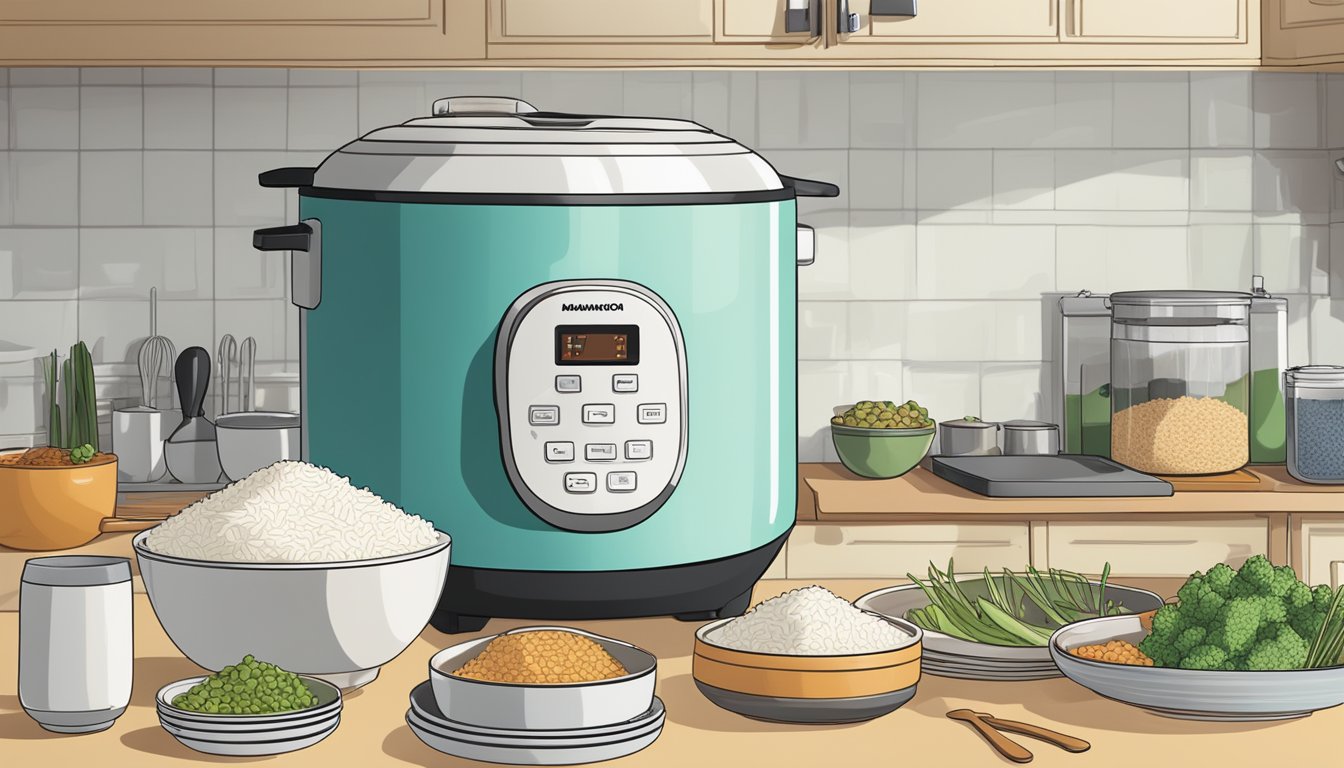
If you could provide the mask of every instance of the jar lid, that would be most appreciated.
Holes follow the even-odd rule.
[[[997,429],[999,425],[995,422],[988,422],[981,420],[964,418],[953,420],[940,422],[938,426],[955,429],[959,428],[966,429],[984,429],[992,427]]]
[[[1004,429],[1023,431],[1053,430],[1057,428],[1055,424],[1046,422],[1030,420],[1011,420],[1003,423]]]
[[[1288,384],[1306,384],[1330,387],[1344,387],[1344,366],[1328,365],[1309,365],[1290,368],[1284,373]]]
[[[128,558],[97,556],[54,556],[29,559],[24,565],[21,581],[29,584],[64,587],[69,586],[100,586],[131,581],[130,563]]]
[[[1252,294],[1239,292],[1207,291],[1185,291],[1137,291],[1112,293],[1109,298],[1115,321],[1177,325],[1184,324],[1205,325],[1247,322]]]

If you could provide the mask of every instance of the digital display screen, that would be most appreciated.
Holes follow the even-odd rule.
[[[605,325],[571,326],[556,326],[556,350],[555,359],[557,365],[636,365],[639,361],[639,344],[638,325]]]

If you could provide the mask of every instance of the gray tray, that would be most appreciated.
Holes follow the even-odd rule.
[[[1103,497],[1172,496],[1172,484],[1158,478],[1138,472],[1105,458],[1080,455],[1037,455],[1033,456],[935,456],[932,460],[932,469],[935,475],[981,495],[996,497]]]

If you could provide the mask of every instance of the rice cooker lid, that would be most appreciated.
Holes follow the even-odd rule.
[[[453,97],[434,101],[431,115],[373,131],[334,152],[316,169],[311,187],[324,190],[406,193],[561,195],[640,195],[715,193],[764,193],[763,199],[783,199],[795,196],[787,177],[781,177],[763,158],[731,139],[689,120],[542,112],[520,99],[493,97]]]

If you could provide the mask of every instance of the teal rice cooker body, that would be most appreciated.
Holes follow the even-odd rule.
[[[778,176],[763,157],[690,121],[542,113],[515,99],[457,98],[435,101],[433,116],[374,131],[329,156],[318,168],[286,168],[261,174],[262,185],[299,188],[299,224],[257,231],[254,244],[261,250],[292,250],[293,299],[299,306],[304,460],[329,468],[453,535],[453,560],[433,625],[448,632],[477,630],[491,617],[573,619],[660,615],[696,619],[738,614],[792,529],[796,500],[796,268],[811,260],[811,230],[796,223],[796,196],[837,194],[832,185]]]

